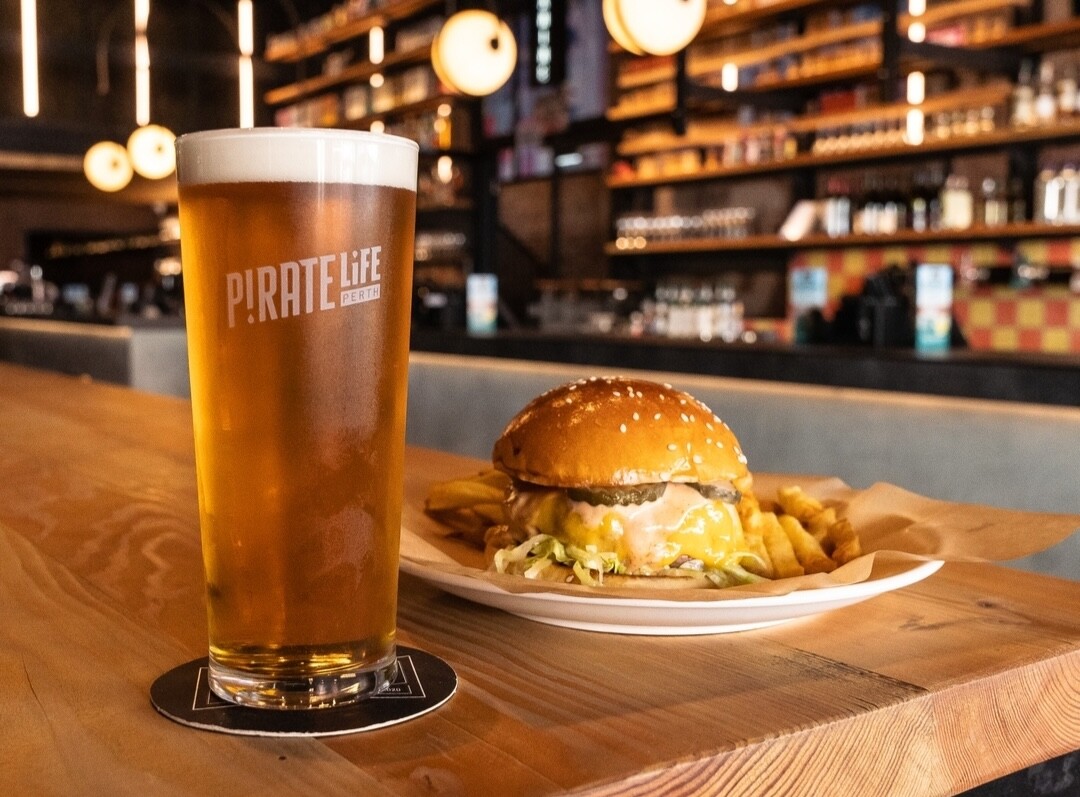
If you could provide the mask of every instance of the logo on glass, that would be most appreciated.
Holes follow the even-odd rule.
[[[372,246],[248,269],[225,273],[228,328],[234,328],[238,322],[252,324],[299,316],[380,299],[382,246]]]

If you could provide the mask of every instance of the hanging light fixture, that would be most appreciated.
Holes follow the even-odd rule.
[[[610,35],[622,48],[635,55],[641,55],[645,54],[630,37],[623,25],[621,17],[617,7],[617,0],[603,0],[602,7],[603,18]]]
[[[150,0],[134,0],[135,32],[135,54],[136,122],[138,126],[128,139],[126,149],[118,143],[107,141],[98,142],[89,149],[84,158],[84,172],[89,182],[101,191],[118,192],[129,184],[134,173],[149,179],[161,179],[175,172],[175,135],[165,127],[150,123],[150,52],[146,33],[150,11]]]
[[[107,192],[117,192],[129,184],[133,175],[133,168],[126,149],[116,142],[102,141],[93,145],[84,156],[84,172],[89,182],[97,189]]]
[[[604,0],[603,7],[604,20],[610,34],[622,47],[635,54],[670,55],[686,47],[699,32],[704,22],[707,4],[706,0]]]
[[[509,27],[492,12],[473,9],[459,12],[448,18],[432,43],[432,65],[439,79],[451,89],[472,96],[486,96],[500,88],[512,75],[517,59],[517,43]]]
[[[149,179],[161,179],[171,174],[175,169],[175,134],[162,126],[150,124],[136,129],[128,139],[127,150],[135,172]]]

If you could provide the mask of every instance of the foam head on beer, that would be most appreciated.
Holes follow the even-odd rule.
[[[222,697],[251,705],[291,708],[339,704],[385,685],[393,674],[396,625],[397,559],[404,464],[404,436],[418,148],[414,142],[379,134],[326,130],[258,129],[197,133],[178,139],[178,167],[181,246],[209,630],[211,688]]]
[[[314,182],[329,181],[401,188],[415,192],[417,183],[416,154],[419,146],[411,140],[389,135],[351,131],[257,128],[210,131],[182,137],[178,140],[178,181],[183,185],[206,183],[273,182]]]

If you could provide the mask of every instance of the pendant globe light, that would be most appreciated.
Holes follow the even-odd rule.
[[[623,25],[621,17],[617,7],[617,0],[603,0],[602,12],[605,25],[615,42],[627,51],[635,55],[645,55],[644,51],[639,48],[629,35]]]
[[[685,48],[699,32],[704,22],[707,4],[706,0],[603,0],[604,20],[610,34],[623,47],[634,54],[671,55]]]
[[[97,189],[107,192],[117,192],[129,184],[133,175],[133,168],[126,149],[116,142],[102,141],[93,145],[84,156],[84,172],[89,182]]]
[[[489,95],[501,87],[512,76],[517,60],[517,43],[509,27],[493,13],[482,10],[472,9],[458,12],[447,19],[432,44],[432,65],[438,77],[448,88],[467,95],[479,97]]]
[[[161,179],[171,174],[175,169],[175,135],[166,128],[158,125],[150,124],[137,128],[128,139],[127,148],[134,171],[140,175],[149,179]]]

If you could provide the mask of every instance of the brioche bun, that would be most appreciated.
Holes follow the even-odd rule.
[[[732,431],[708,407],[685,392],[644,379],[619,377],[593,377],[555,387],[531,401],[508,425],[493,447],[493,465],[518,480],[538,485],[556,487],[630,486],[666,482],[697,483],[738,482],[748,475],[746,459]]]

